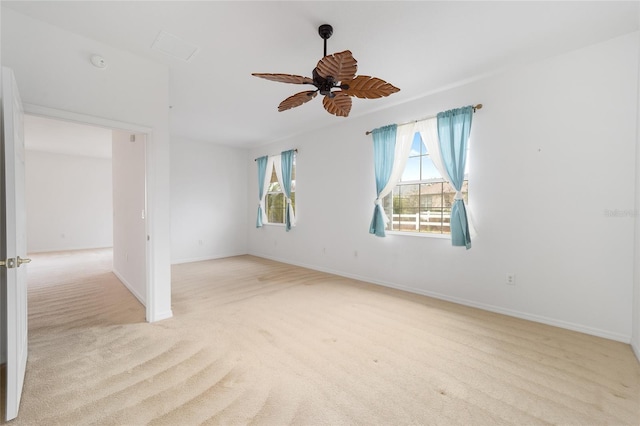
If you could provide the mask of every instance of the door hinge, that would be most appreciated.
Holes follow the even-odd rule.
[[[16,266],[16,259],[12,258],[8,258],[8,259],[0,261],[0,267],[4,267],[8,269],[15,268]]]

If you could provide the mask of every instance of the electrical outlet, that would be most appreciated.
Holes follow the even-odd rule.
[[[505,283],[508,285],[515,285],[515,274],[513,273],[507,273],[505,277]]]

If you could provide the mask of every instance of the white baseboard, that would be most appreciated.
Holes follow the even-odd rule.
[[[638,346],[640,343],[640,342],[633,342],[632,340],[631,345],[631,347],[639,363],[640,363],[640,347]]]
[[[113,271],[112,271],[116,276],[127,288],[138,300],[142,305],[146,307],[146,305],[145,298],[137,292],[134,288],[117,270],[113,269]]]
[[[151,323],[174,317],[171,309],[157,313],[149,312],[145,314],[147,322]],[[123,284],[146,309],[146,304],[143,297],[133,288],[122,275],[115,270],[112,271],[116,276]]]
[[[230,252],[232,253],[217,254],[204,256],[200,257],[190,258],[185,258],[174,260],[171,263],[172,265],[188,263],[203,261],[219,259],[224,258],[237,256],[249,254],[245,252]]]
[[[152,314],[151,318],[146,318],[149,323],[161,321],[169,318],[173,317],[172,309],[167,311],[161,312],[156,314]]]
[[[400,285],[390,282],[372,279],[372,278],[330,269],[313,265],[289,261],[260,253],[251,252],[247,254],[259,257],[332,274],[365,282],[386,287],[393,288],[411,293],[418,294],[467,306],[535,322],[558,327],[591,335],[629,344],[631,341],[631,336],[599,329],[565,321],[514,310],[484,303],[446,295],[440,293],[428,291]],[[637,357],[639,352],[636,347],[634,350]]]
[[[65,247],[61,247],[45,249],[39,249],[33,250],[29,249],[28,252],[30,254],[48,253],[61,252],[73,251],[92,250],[97,250],[111,248],[113,247],[110,245],[108,246],[99,246],[97,247],[93,246],[89,247],[81,246]]]

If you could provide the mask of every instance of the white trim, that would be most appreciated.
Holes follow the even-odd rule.
[[[631,330],[632,336],[631,347],[638,361],[640,362],[640,218],[635,214],[634,221],[634,236],[633,267],[632,295],[631,308]],[[636,89],[636,144],[635,167],[635,177],[634,206],[636,209],[640,208],[640,195],[639,191],[640,185],[640,151],[638,148],[640,145],[640,69],[636,70],[638,75]],[[638,58],[640,58],[640,43],[638,45]],[[640,36],[635,39],[640,42]],[[637,17],[640,19],[640,10]]]
[[[151,323],[171,318],[173,315],[172,310],[168,310],[168,311],[159,312],[154,314],[151,318],[147,318],[147,321]]]
[[[142,297],[135,289],[117,270],[113,269],[112,271],[114,274],[122,283],[136,298],[143,306],[147,306],[143,298]]]
[[[423,232],[399,231],[394,231],[386,230],[385,233],[387,236],[390,235],[403,236],[432,238],[451,241],[451,234],[442,234]]]
[[[372,280],[371,278],[307,264],[287,261],[279,258],[250,251],[249,255],[260,257],[279,262],[289,264],[353,279],[385,287],[393,288],[411,293],[418,294],[463,305],[522,319],[583,333],[629,344],[631,340],[631,336],[625,334],[615,333],[604,330],[542,316],[527,313],[488,304],[475,302],[465,299],[444,295],[440,293],[427,291],[380,280]]]
[[[154,245],[150,240],[151,236],[155,235],[153,221],[150,219],[155,211],[154,206],[154,193],[150,188],[156,187],[152,182],[154,174],[154,166],[155,162],[152,158],[153,150],[149,148],[153,142],[153,131],[138,133],[145,133],[145,180],[144,184],[145,198],[145,232],[146,236],[145,247],[146,266],[145,281],[146,301],[147,299],[146,310],[146,321],[151,322],[158,321],[159,316],[155,311],[155,289],[154,260],[155,254]]]
[[[26,114],[58,119],[83,124],[90,124],[111,129],[116,129],[140,133],[151,133],[153,129],[149,127],[112,120],[104,118],[57,109],[27,103],[23,103],[24,109]]]
[[[266,226],[284,227],[285,227],[285,224],[283,223],[269,222],[265,222],[264,224],[263,222],[263,227]],[[257,229],[259,229],[258,227]]]
[[[146,321],[151,322],[166,318],[167,312],[155,313],[154,282],[153,270],[155,250],[154,245],[149,243],[149,236],[153,236],[153,222],[151,218],[154,212],[153,202],[154,198],[153,187],[153,170],[154,162],[152,157],[153,151],[150,147],[153,142],[153,128],[136,124],[129,123],[63,110],[32,104],[24,103],[23,107],[26,114],[52,118],[84,124],[94,125],[106,128],[122,130],[134,133],[144,133],[146,137],[145,157],[146,217],[145,223],[147,239],[146,250],[146,305]],[[132,292],[140,301],[139,295]]]
[[[68,251],[90,250],[101,249],[105,249],[112,248],[112,245],[108,245],[110,246],[94,247],[95,246],[89,247],[81,246],[65,248],[61,248],[59,247],[46,249],[30,250],[27,252],[30,254],[47,253],[51,252]]]

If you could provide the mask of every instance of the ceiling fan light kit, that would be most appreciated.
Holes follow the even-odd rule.
[[[349,50],[327,55],[327,40],[333,33],[332,25],[324,24],[319,27],[318,32],[320,36],[324,41],[324,56],[318,63],[316,67],[312,72],[312,78],[288,74],[255,73],[251,75],[273,81],[294,84],[310,84],[316,87],[316,90],[310,90],[297,93],[287,98],[279,104],[278,111],[284,111],[301,105],[316,97],[319,92],[323,97],[323,106],[330,113],[337,116],[348,117],[352,104],[351,96],[366,99],[374,99],[388,96],[401,90],[379,78],[367,76],[356,76],[357,68],[357,62]]]

